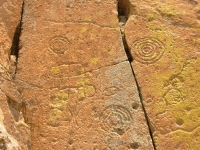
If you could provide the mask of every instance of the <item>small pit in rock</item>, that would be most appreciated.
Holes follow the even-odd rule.
[[[180,126],[182,126],[184,124],[184,120],[180,118],[176,120],[176,124]]]
[[[118,134],[121,135],[123,135],[125,133],[122,129],[118,128],[114,131]]]
[[[135,150],[139,148],[139,144],[136,142],[130,144],[130,148],[133,150]]]
[[[139,103],[135,102],[133,104],[132,102],[132,107],[135,111],[136,110],[139,108]]]

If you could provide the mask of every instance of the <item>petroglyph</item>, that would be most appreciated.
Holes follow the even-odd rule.
[[[156,144],[156,149],[199,149],[200,141],[191,139],[199,139],[198,130],[193,130],[200,125],[199,114],[199,102],[197,102],[199,98],[199,70],[197,66],[199,66],[199,43],[199,3],[195,0],[179,0],[177,1],[169,1],[165,3],[155,1],[148,4],[148,8],[142,7],[148,3],[144,2],[131,1],[135,4],[137,13],[134,15],[129,17],[125,27],[126,38],[132,54],[134,61],[131,63],[137,79],[138,84],[141,90],[141,94],[147,114],[149,118],[150,124]],[[159,7],[154,7],[156,5]]]
[[[109,106],[102,112],[101,117],[102,127],[105,131],[114,132],[115,132],[121,135],[123,134],[129,129],[131,121],[132,121],[132,117],[128,109],[127,110],[124,106],[116,105],[113,105]]]
[[[31,127],[31,149],[74,149],[94,149],[98,146],[108,148],[108,143],[103,139],[105,134],[114,134],[121,137],[129,143],[133,143],[133,135],[136,135],[138,139],[144,143],[141,147],[144,149],[148,148],[152,149],[152,145],[143,113],[138,105],[138,109],[132,109],[132,101],[140,102],[136,89],[136,84],[132,75],[131,69],[124,51],[122,42],[120,36],[120,31],[118,25],[118,18],[113,12],[116,8],[116,2],[112,1],[104,3],[100,0],[94,1],[87,0],[79,1],[48,1],[43,2],[30,1],[26,1],[23,22],[23,31],[21,37],[21,41],[22,49],[18,61],[19,70],[16,76],[20,79],[32,85],[41,85],[40,81],[33,80],[39,77],[44,80],[43,84],[36,90],[32,90],[30,95],[28,89],[20,91],[29,106],[27,107],[26,118],[28,123]],[[136,130],[140,128],[143,128],[143,136]],[[126,143],[122,143],[122,148],[126,149]],[[133,121],[133,115],[136,120],[134,125],[132,125]],[[23,84],[20,84],[20,89],[23,89]],[[49,6],[39,6],[45,4]],[[100,11],[105,8],[110,8],[105,10]],[[36,2],[38,7],[34,6]],[[52,141],[47,144],[46,141]],[[33,28],[32,23],[35,22]],[[31,76],[26,73],[31,73]]]
[[[131,53],[134,59],[144,64],[150,64],[155,62],[161,58],[165,50],[163,43],[158,40],[154,38],[142,38],[136,41],[135,41],[131,47]]]
[[[55,37],[51,39],[50,44],[50,49],[54,52],[58,54],[64,54],[64,53],[67,49],[69,42],[66,38],[59,36],[60,37]]]

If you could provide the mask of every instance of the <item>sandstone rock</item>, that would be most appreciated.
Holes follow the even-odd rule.
[[[87,0],[59,1],[48,0],[44,1],[37,0],[33,1],[25,0],[22,31],[20,39],[21,48],[19,52],[18,67],[15,82],[26,103],[25,121],[31,126],[31,149],[41,150],[46,149],[58,150],[67,149],[118,149],[122,150],[135,149],[148,150],[153,149],[152,143],[140,101],[135,81],[132,72],[131,67],[127,59],[122,42],[120,30],[118,22],[116,1]]]
[[[125,34],[128,45],[133,58],[132,66],[134,70],[140,89],[145,108],[150,121],[155,143],[158,150],[182,149],[186,150],[193,149],[198,150],[200,146],[200,113],[200,101],[198,100],[200,96],[200,91],[199,86],[200,80],[199,76],[200,72],[199,64],[200,66],[200,22],[199,17],[200,3],[196,0],[191,0],[161,1],[157,0],[153,1],[148,0],[142,1],[138,1],[130,0],[131,4],[134,8],[133,14],[128,14],[129,18],[125,26]]]
[[[16,140],[8,134],[5,128],[0,123],[0,149],[3,150],[19,150],[21,149]]]
[[[16,63],[16,52],[18,47],[17,43],[18,39],[16,37],[19,33],[19,27],[21,15],[22,5],[22,0],[2,0],[0,4],[0,125],[1,123],[0,129],[1,133],[0,134],[0,149],[7,149],[9,150],[20,149],[20,147],[24,150],[28,149],[29,127],[25,124],[23,120],[22,109],[22,99],[13,80],[15,75]]]
[[[117,149],[121,150],[132,149],[150,150],[155,148],[161,150],[176,149],[187,150],[191,149],[198,150],[200,146],[200,117],[200,104],[198,100],[200,96],[199,84],[200,46],[200,3],[196,0],[178,0],[174,1],[146,0],[120,0],[116,1],[88,0],[47,0],[43,1],[35,0],[24,0],[23,25],[21,21],[22,0],[2,0],[0,6],[0,142],[0,149],[6,149],[10,150],[17,149],[31,149],[35,150],[54,149]],[[151,129],[152,135],[149,134],[148,123]],[[133,73],[128,60],[132,62]],[[140,100],[140,96],[143,100],[144,108]],[[144,119],[146,114],[149,120]],[[21,25],[23,30],[20,35]],[[153,136],[153,143],[150,137]],[[140,91],[138,92],[137,83]],[[137,80],[136,84],[134,74]],[[16,71],[17,62],[18,66]]]

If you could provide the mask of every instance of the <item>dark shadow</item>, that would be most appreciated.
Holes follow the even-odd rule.
[[[17,58],[18,58],[19,48],[19,39],[21,30],[20,23],[19,23],[16,28],[15,31],[12,42],[11,51],[11,55],[15,55],[16,57]]]
[[[15,30],[15,31],[12,42],[11,51],[11,55],[15,55],[18,60],[19,52],[19,48],[20,50],[19,44],[21,32],[22,28],[21,29],[22,25],[22,19],[23,15],[24,1],[22,4],[21,17],[19,22]]]
[[[129,62],[132,62],[133,60],[130,50],[127,43],[124,31],[124,27],[129,17],[130,13],[130,2],[127,0],[118,0],[118,7],[117,5],[118,11],[118,17],[120,25],[121,34],[124,47],[126,54],[128,58]]]

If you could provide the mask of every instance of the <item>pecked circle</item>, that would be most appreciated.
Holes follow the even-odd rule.
[[[142,38],[140,39],[135,41],[132,46],[131,53],[134,59],[139,62],[145,64],[149,64],[154,63],[160,59],[164,53],[165,50],[164,45],[162,42],[154,38]]]
[[[102,113],[100,118],[101,122],[101,125],[102,129],[108,132],[114,132],[120,134],[120,135],[124,133],[130,128],[130,124],[132,120],[132,117],[128,109],[123,106],[119,105],[112,105],[107,107],[106,107]]]
[[[56,53],[59,54],[64,54],[64,53],[67,49],[67,44],[69,43],[67,39],[64,37],[58,36],[60,37],[55,37],[50,40],[50,44],[49,45],[51,50]]]

